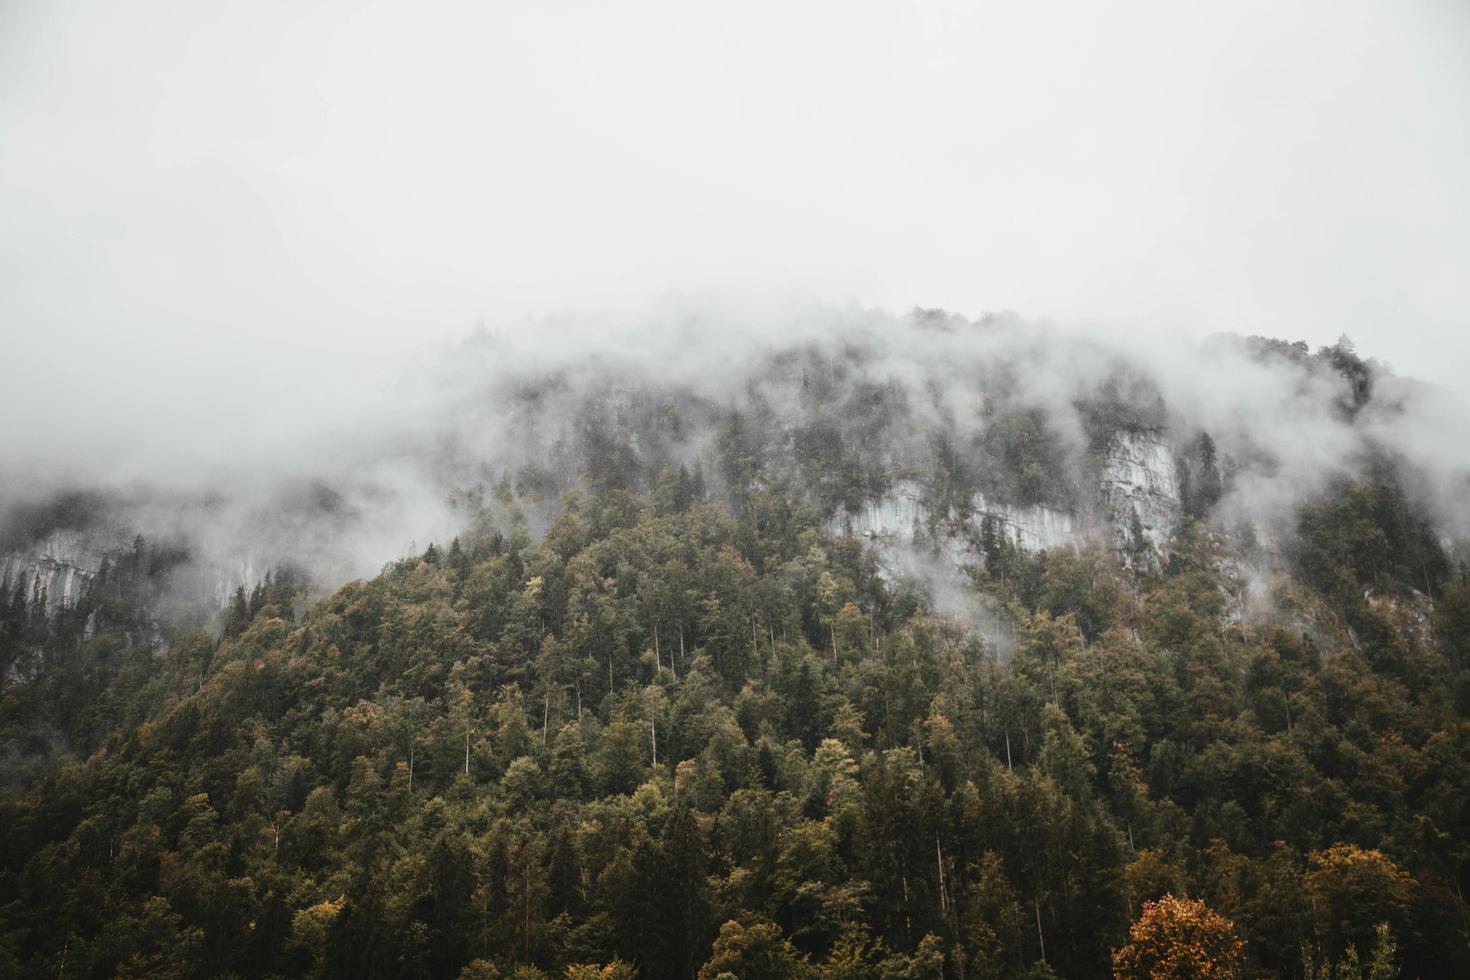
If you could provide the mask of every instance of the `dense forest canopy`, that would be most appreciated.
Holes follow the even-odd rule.
[[[1345,343],[1322,350],[1253,339],[1240,355],[1291,373],[1337,430],[1362,434],[1350,465],[1322,475],[1290,506],[1266,494],[1294,465],[1269,438],[1189,424],[1168,406],[1158,380],[1121,368],[1064,391],[1068,416],[1029,394],[1023,357],[994,363],[960,418],[952,391],[919,404],[924,387],[881,372],[881,348],[800,349],[767,362],[763,381],[728,399],[623,384],[591,388],[564,373],[523,381],[502,424],[526,433],[558,418],[548,449],[456,490],[460,532],[329,593],[303,569],[285,565],[207,605],[177,598],[194,560],[188,539],[138,537],[109,555],[67,606],[8,564],[0,608],[0,744],[5,751],[0,816],[0,974],[26,976],[818,977],[1459,976],[1470,970],[1464,885],[1470,861],[1470,589],[1443,515],[1456,500],[1380,434],[1404,390]],[[1092,488],[1119,464],[1120,448],[1170,456],[1171,523],[1154,527]],[[917,503],[902,543],[844,533],[855,512],[907,492]],[[16,539],[39,535],[101,505],[81,496],[27,511]],[[1068,542],[1044,548],[1010,527],[1030,514],[1067,516]],[[317,514],[351,509],[326,491],[306,495]],[[916,317],[914,330],[964,330],[938,314]],[[1271,521],[1246,521],[1246,503],[1270,501]]]

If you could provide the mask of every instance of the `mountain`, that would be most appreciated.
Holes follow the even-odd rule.
[[[1014,319],[824,311],[752,334],[686,322],[556,344],[530,337],[478,336],[432,367],[389,420],[322,435],[316,451],[251,463],[251,479],[39,482],[0,521],[3,745],[0,960],[6,975],[761,977],[1109,976],[1160,956],[1206,956],[1226,975],[1317,976],[1359,961],[1420,976],[1459,976],[1470,962],[1461,884],[1470,868],[1470,586],[1462,563],[1470,520],[1470,472],[1443,394],[1401,378],[1351,349],[1228,336],[1176,347],[1101,341]]]

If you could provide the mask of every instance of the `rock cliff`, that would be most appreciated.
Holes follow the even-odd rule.
[[[857,512],[839,512],[828,525],[835,533],[848,533],[872,540],[889,559],[915,546],[918,539],[935,529],[937,539],[931,543],[958,567],[982,561],[975,545],[986,517],[1013,545],[1028,551],[1079,545],[1090,539],[1101,540],[1121,551],[1130,547],[1135,530],[1134,514],[1148,548],[1162,550],[1180,523],[1182,515],[1175,454],[1158,431],[1120,430],[1107,443],[1095,467],[1094,507],[1080,507],[1076,512],[1048,506],[1018,504],[974,493],[967,515],[931,513],[923,484],[915,480],[898,480],[887,493],[866,502]]]
[[[1175,455],[1157,432],[1124,430],[1115,434],[1109,442],[1100,465],[1099,490],[1105,519],[1110,526],[1115,545],[1120,548],[1128,546],[1135,513],[1148,545],[1156,549],[1162,547],[1181,522],[1182,512]]]
[[[122,544],[110,535],[57,530],[49,533],[43,538],[0,558],[0,581],[9,595],[19,583],[29,600],[33,588],[45,588],[48,613],[54,614],[62,609],[74,607],[108,555],[121,548]]]

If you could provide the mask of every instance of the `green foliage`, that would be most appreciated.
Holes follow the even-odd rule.
[[[230,603],[219,637],[188,631],[156,646],[140,642],[149,600],[147,545],[108,570],[92,636],[29,623],[29,582],[5,623],[11,656],[40,648],[66,683],[7,686],[6,723],[17,738],[56,704],[78,709],[81,758],[12,780],[0,803],[0,969],[8,975],[894,978],[1112,975],[1113,952],[1134,941],[1138,962],[1196,963],[1171,945],[1177,932],[1233,970],[1243,939],[1246,973],[1310,976],[1461,975],[1470,965],[1459,886],[1470,871],[1470,725],[1462,711],[1470,617],[1462,583],[1432,582],[1440,603],[1420,617],[1411,592],[1416,532],[1379,485],[1350,488],[1304,515],[1303,583],[1277,582],[1306,625],[1232,619],[1216,548],[1198,526],[1181,536],[1167,565],[1138,574],[1104,550],[1025,554],[981,527],[987,569],[976,578],[1017,638],[1009,657],[889,587],[859,546],[830,537],[797,495],[761,485],[748,421],[730,420],[719,479],[741,483],[738,515],[706,500],[701,475],[672,468],[646,498],[612,484],[569,495],[540,542],[486,525],[308,605],[290,575]],[[1197,895],[1203,904],[1130,939],[1130,925],[1164,895]],[[1354,550],[1382,535],[1376,566]],[[614,468],[621,449],[588,428]],[[1385,592],[1363,601],[1362,576]],[[814,375],[808,398],[828,397]]]
[[[1380,590],[1409,587],[1434,595],[1449,575],[1449,563],[1432,529],[1412,508],[1401,486],[1386,466],[1380,466],[1365,479],[1339,483],[1325,499],[1304,506],[1300,512],[1297,560],[1306,580],[1342,602],[1364,587]]]

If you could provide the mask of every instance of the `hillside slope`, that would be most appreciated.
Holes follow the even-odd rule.
[[[1468,869],[1470,584],[1442,581],[1437,605],[1389,573],[1366,601],[1349,566],[1343,592],[1283,575],[1272,582],[1273,615],[1233,622],[1226,611],[1238,589],[1216,531],[1187,518],[1161,567],[1133,571],[1101,545],[1033,552],[999,544],[974,588],[1019,625],[1014,655],[1001,662],[979,633],[929,611],[923,595],[886,576],[857,539],[830,536],[820,515],[788,491],[752,490],[735,516],[670,474],[647,495],[571,493],[540,543],[489,525],[295,613],[285,588],[215,640],[203,635],[173,642],[132,695],[134,716],[88,761],[69,764],[4,799],[2,952],[15,975],[482,976],[624,961],[645,976],[1041,976],[1103,976],[1141,902],[1167,892],[1198,896],[1236,923],[1254,970],[1297,976],[1304,948],[1329,959],[1374,946],[1377,923],[1386,921],[1411,975],[1457,976],[1469,961],[1459,883]],[[1353,500],[1374,488],[1347,485],[1303,536],[1326,554],[1352,532]]]
[[[1463,882],[1470,865],[1470,589],[1462,562],[1470,484],[1423,392],[1351,350],[1232,338],[1168,362],[1058,338],[1018,322],[915,313],[764,348],[735,344],[721,372],[705,353],[617,358],[611,345],[528,363],[491,338],[470,346],[444,382],[443,414],[410,419],[334,485],[305,472],[245,489],[86,488],[14,505],[0,525],[0,822],[0,972],[25,976],[565,976],[1088,977],[1147,960],[1144,938],[1168,915],[1183,916],[1173,946],[1252,975],[1295,977],[1374,957],[1416,976],[1461,976],[1470,965]],[[343,586],[342,569],[391,536],[447,525],[460,530]],[[407,504],[440,495],[429,518]]]

